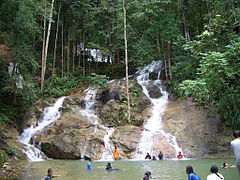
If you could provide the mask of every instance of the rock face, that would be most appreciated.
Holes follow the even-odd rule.
[[[141,137],[142,129],[142,128],[134,126],[124,126],[116,128],[116,129],[111,138],[112,141],[115,146],[117,146],[118,149],[120,154],[120,158],[123,159],[130,159],[134,157],[135,155],[136,148],[138,147],[139,141],[140,140],[139,137]]]
[[[122,153],[122,158],[132,158],[140,139],[141,127],[145,119],[150,117],[145,115],[150,103],[142,92],[141,88],[137,85],[135,81],[131,81],[130,85],[130,89],[132,113],[132,118],[130,123],[126,122],[126,117],[123,113],[127,107],[125,103],[126,99],[124,81],[115,82],[110,83],[110,88],[103,92],[96,93],[96,100],[92,108],[86,110],[85,108],[87,103],[85,98],[86,92],[74,94],[65,99],[62,110],[62,116],[56,123],[51,125],[39,132],[32,138],[37,142],[41,142],[41,149],[49,158],[66,159],[78,159],[82,157],[88,158],[92,157],[95,159],[100,159],[105,149],[104,144],[104,136],[107,134],[106,127],[117,127],[112,138],[113,144],[117,145]]]
[[[94,105],[87,111],[83,111],[87,106],[87,102],[85,98],[86,92],[81,91],[71,95],[65,99],[62,110],[62,116],[58,121],[45,128],[40,132],[36,134],[33,138],[36,142],[41,142],[41,146],[42,150],[48,157],[60,159],[78,159],[82,157],[89,158],[100,159],[105,149],[104,144],[104,136],[107,134],[106,127],[111,127],[116,129],[110,138],[110,144],[117,146],[120,154],[120,158],[125,159],[135,158],[136,150],[140,142],[143,126],[152,115],[152,110],[149,99],[143,94],[140,86],[134,81],[130,81],[131,115],[131,123],[127,122],[126,113],[127,103],[126,94],[125,81],[112,81],[108,90],[97,92]],[[214,115],[197,109],[189,100],[178,101],[170,98],[163,116],[163,128],[165,132],[176,136],[178,144],[182,149],[185,157],[232,157],[233,154],[230,146],[231,136],[231,132],[227,131],[220,133],[218,130],[220,123],[219,119]],[[174,158],[176,154],[175,150],[168,142],[164,135],[160,132],[155,134],[153,138],[155,155],[161,150],[164,154],[164,158]],[[157,87],[153,84],[147,88],[151,92],[153,98],[157,98],[161,96]],[[32,118],[35,122],[35,115]],[[31,120],[31,116],[28,117]]]
[[[129,124],[137,126],[142,126],[144,119],[142,113],[146,107],[150,106],[150,102],[148,99],[143,93],[141,87],[134,81],[130,81],[129,88],[130,93],[131,115],[131,123],[127,122],[127,101],[126,92],[125,81],[115,81],[110,84],[110,89],[107,91],[105,91],[98,95],[97,100],[101,102],[101,104],[96,105],[96,110],[98,114],[101,119],[102,124],[103,124],[108,127],[112,127],[123,126]]]
[[[219,132],[220,121],[217,116],[212,113],[208,112],[204,112],[203,110],[198,110],[194,104],[189,100],[177,101],[170,100],[167,108],[164,114],[163,119],[164,129],[168,132],[175,136],[176,136],[178,144],[183,150],[185,156],[190,158],[201,157],[207,158],[208,157],[216,157],[220,158],[227,157],[232,157],[233,153],[231,149],[230,142],[232,139],[231,131],[227,131]]]
[[[149,95],[151,98],[155,98],[156,99],[161,97],[162,95],[158,87],[159,86],[153,85],[155,84],[151,84],[147,87],[148,93],[149,91]]]

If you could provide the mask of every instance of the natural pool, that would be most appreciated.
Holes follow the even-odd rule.
[[[199,174],[202,180],[206,180],[207,175],[210,174],[209,170],[212,165],[216,165],[219,167],[219,171],[225,178],[225,180],[239,180],[240,177],[236,168],[232,168],[226,169],[220,168],[224,162],[234,165],[236,160],[232,159],[195,159],[193,160],[174,160],[152,161],[115,161],[111,162],[113,168],[118,168],[121,170],[114,172],[108,172],[104,169],[107,162],[103,162],[97,161],[93,162],[93,170],[87,170],[87,161],[73,160],[52,160],[40,162],[31,162],[24,165],[25,175],[18,179],[31,180],[39,180],[43,178],[46,174],[48,168],[52,168],[54,170],[54,174],[60,174],[63,176],[55,179],[64,180],[141,180],[144,174],[147,170],[151,171],[153,175],[153,179],[164,180],[187,180],[187,176],[185,173],[185,167],[188,165],[192,165],[195,173]]]

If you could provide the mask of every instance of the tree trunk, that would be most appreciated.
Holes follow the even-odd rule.
[[[63,18],[62,21],[62,79],[64,75],[64,37],[63,32],[64,28],[63,23]]]
[[[119,63],[119,54],[118,41],[118,37],[117,33],[118,33],[117,29],[118,25],[118,19],[117,15],[118,11],[117,5],[116,4],[115,13],[115,23],[114,24],[115,28],[114,32],[115,30],[115,61],[118,65]]]
[[[69,72],[70,66],[69,68],[70,55],[70,51],[71,47],[70,49],[71,41],[71,26],[69,26],[68,31],[68,42],[67,57],[67,81],[69,78]]]
[[[171,67],[171,50],[170,43],[167,42],[168,56],[168,62],[169,72],[170,80],[172,80],[173,79]]]
[[[79,41],[79,46],[77,46],[77,54],[79,49],[79,51],[78,64],[79,68],[81,64],[81,52],[80,43]],[[80,38],[79,37],[79,39],[80,39]]]
[[[67,81],[69,78],[69,74],[70,64],[69,66],[70,61],[71,47],[71,40],[72,32],[71,25],[70,23],[68,30],[68,42],[67,57]],[[72,19],[72,11],[70,7],[70,16],[69,14],[70,17],[68,18]]]
[[[126,14],[126,7],[125,0],[123,0],[123,4],[124,18],[124,32],[125,48],[125,56],[126,72],[126,83],[127,97],[128,109],[127,113],[128,115],[127,120],[129,124],[130,121],[130,104],[129,89],[128,74],[128,56],[127,41],[127,29]]]
[[[163,58],[164,64],[165,76],[167,81],[168,79],[168,75],[167,68],[167,64],[165,54],[162,49]],[[161,44],[163,50],[164,44],[163,39],[162,41],[161,39]]]
[[[58,13],[57,24],[56,30],[55,43],[54,52],[53,63],[52,72],[52,76],[51,80],[50,87],[52,87],[53,81],[55,75],[55,71],[56,57],[57,44],[58,36],[59,21],[60,17],[61,6],[61,2],[60,4]]]
[[[46,34],[45,36],[46,32],[45,34],[46,28],[46,0],[45,0],[45,4],[44,15],[43,35],[43,42],[42,47],[43,45],[42,50],[42,62],[41,69],[42,67],[41,72],[41,95],[43,95],[43,91],[44,75],[44,61],[45,57],[44,59],[45,51],[45,42],[46,42],[45,40],[46,36],[45,38]]]
[[[43,64],[44,64],[43,68],[41,85],[41,95],[43,95],[43,90],[44,80],[46,68],[46,64],[47,56],[48,49],[49,39],[51,31],[52,16],[53,12],[54,0],[52,0],[50,12],[49,18],[48,31],[46,41],[45,47],[44,60]]]
[[[72,57],[73,55],[72,60],[72,65],[73,63],[72,67],[73,65],[72,69],[73,67],[73,71],[74,73],[75,65],[75,54],[76,50],[75,52],[76,49],[74,41],[73,44],[73,52]]]
[[[161,50],[159,40],[159,35],[158,31],[156,31],[156,35],[157,47],[158,52],[159,56],[160,61],[161,59]]]
[[[184,7],[184,0],[182,0],[182,7],[183,19],[183,23],[184,29],[185,39],[188,41],[190,41],[189,33],[188,33],[186,25],[186,19]]]
[[[85,36],[83,31],[83,77],[85,77]]]

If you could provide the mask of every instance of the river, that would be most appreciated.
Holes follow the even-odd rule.
[[[63,176],[56,179],[63,180],[128,180],[141,180],[146,170],[147,171],[152,171],[153,179],[162,180],[186,180],[187,176],[185,172],[185,167],[188,165],[192,165],[195,173],[199,175],[202,180],[205,180],[210,173],[209,168],[210,170],[211,165],[217,165],[219,168],[219,172],[224,176],[226,180],[238,180],[239,178],[237,168],[232,168],[226,169],[220,168],[223,162],[227,162],[230,164],[235,164],[235,159],[197,159],[193,160],[174,160],[152,161],[112,161],[112,168],[118,168],[121,170],[114,172],[109,172],[105,170],[105,166],[107,162],[99,161],[93,161],[93,170],[87,170],[87,161],[75,160],[51,160],[39,162],[30,162],[24,165],[24,169],[25,175],[18,179],[30,180],[34,179],[35,180],[43,178],[46,173],[48,168],[52,168],[55,175],[60,174]]]

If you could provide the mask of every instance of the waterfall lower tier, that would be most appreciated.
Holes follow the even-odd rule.
[[[177,152],[182,151],[179,147],[176,140],[176,137],[173,136],[165,132],[162,128],[162,115],[165,110],[168,100],[168,93],[162,89],[162,87],[160,79],[160,70],[162,65],[162,61],[157,61],[145,67],[141,70],[140,70],[136,73],[139,74],[137,78],[137,82],[142,86],[143,92],[149,99],[151,101],[152,111],[152,115],[145,125],[144,126],[144,130],[143,130],[141,139],[138,147],[136,150],[136,155],[137,159],[144,159],[147,153],[151,154],[152,155],[156,155],[160,151],[165,151],[162,149],[157,149],[153,148],[154,142],[154,138],[156,134],[160,134],[165,137],[167,142],[175,149],[177,156]],[[152,80],[148,77],[150,77],[150,73],[157,73],[157,78],[156,80]]]
[[[106,128],[107,134],[106,136],[105,134],[104,140],[105,150],[103,154],[102,155],[102,156],[101,160],[108,161],[114,160],[113,153],[113,147],[110,143],[110,138],[114,131],[114,130],[115,129],[111,128],[104,127],[105,130]]]
[[[84,97],[85,105],[85,109],[84,109],[80,111],[81,115],[82,115],[87,118],[87,119],[91,124],[95,125],[95,129],[94,133],[96,133],[97,128],[99,127],[105,130],[106,130],[107,134],[104,137],[104,145],[105,149],[102,155],[101,160],[105,161],[108,160],[113,160],[113,156],[112,151],[113,153],[113,147],[111,143],[110,142],[110,138],[114,131],[114,129],[113,128],[109,128],[99,124],[98,121],[98,117],[95,113],[94,107],[96,99],[95,100],[97,91],[98,90],[89,88],[85,90],[85,99]]]
[[[36,133],[44,128],[53,122],[58,120],[60,117],[60,112],[59,112],[62,106],[63,102],[66,97],[61,97],[61,98],[57,100],[55,104],[51,106],[44,109],[43,116],[38,121],[38,125],[33,125],[30,127],[24,130],[24,132],[20,135],[19,139],[22,144],[24,144],[25,148],[23,151],[27,156],[30,161],[40,161],[46,159],[46,157],[43,152],[40,151],[40,145],[38,142],[37,146],[35,142],[31,143],[31,139],[34,135]],[[37,147],[34,146],[36,145]]]

